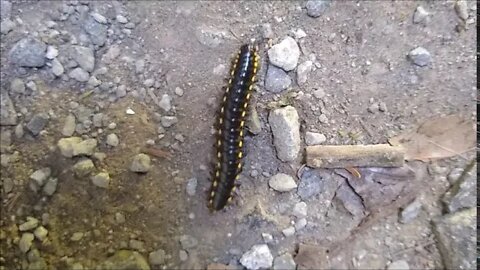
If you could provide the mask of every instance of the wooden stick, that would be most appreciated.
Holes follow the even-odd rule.
[[[402,167],[404,163],[405,150],[399,146],[391,146],[388,144],[380,144],[376,145],[326,145],[306,146],[306,155],[307,165],[311,167],[324,168],[335,168],[358,167]]]

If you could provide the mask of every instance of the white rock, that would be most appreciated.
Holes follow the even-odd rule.
[[[51,69],[53,74],[58,77],[64,73],[64,69],[62,64],[56,59],[53,59],[51,65],[52,63]]]
[[[78,67],[69,72],[69,77],[74,79],[80,82],[87,82],[89,79],[89,73],[82,69],[83,68]]]
[[[300,51],[298,45],[294,39],[288,36],[279,43],[275,45],[270,49],[268,51],[268,55],[270,63],[287,71],[293,70],[297,66],[299,57],[300,55]]]
[[[302,85],[305,84],[311,71],[313,66],[313,62],[308,60],[298,65],[297,70],[297,81],[298,85]]]
[[[91,180],[94,185],[98,187],[104,188],[108,188],[108,187],[110,183],[110,177],[108,173],[106,172],[101,172],[91,177]]]
[[[98,13],[94,12],[92,12],[91,15],[95,20],[96,21],[99,23],[103,24],[107,24],[107,19],[102,15]]]
[[[241,264],[248,269],[255,270],[263,268],[271,268],[273,264],[273,257],[267,245],[265,244],[259,244],[253,246],[250,250],[243,254],[240,260]]]
[[[171,109],[171,97],[167,94],[163,94],[161,100],[159,101],[158,106],[166,112],[170,111]]]
[[[413,63],[421,67],[429,65],[431,62],[432,58],[430,54],[425,48],[421,47],[417,47],[417,48],[409,52],[409,57]]]
[[[303,218],[307,216],[307,204],[304,202],[300,202],[296,204],[295,205],[293,211],[293,215],[297,217],[298,218]]]
[[[420,23],[425,21],[429,14],[422,6],[418,6],[415,11],[413,18],[413,22],[416,23]]]
[[[297,184],[296,183],[292,177],[286,174],[282,173],[278,173],[270,178],[269,181],[269,186],[273,189],[280,192],[287,192],[296,188]]]
[[[58,55],[58,49],[57,49],[53,46],[50,45],[47,47],[47,51],[45,56],[46,58],[51,60],[52,59],[56,58]]]
[[[106,141],[107,145],[109,145],[113,147],[114,147],[118,146],[119,142],[119,139],[117,135],[113,133],[108,135],[107,136]]]
[[[291,226],[283,230],[282,231],[282,232],[285,237],[289,237],[294,235],[295,233],[295,228],[292,226]]]
[[[285,162],[292,161],[297,158],[298,154],[300,150],[300,128],[299,117],[297,112],[295,108],[291,106],[287,106],[282,108],[276,109],[270,113],[269,117],[269,121],[272,131],[274,138],[274,144],[276,149],[277,155],[279,159]]]
[[[131,108],[127,108],[126,113],[128,115],[134,115],[135,113]]]
[[[305,137],[305,141],[307,145],[316,145],[324,143],[326,140],[326,136],[323,134],[319,133],[309,132],[307,130]]]

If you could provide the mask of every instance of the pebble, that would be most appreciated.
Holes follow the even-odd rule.
[[[75,232],[75,234],[74,232],[70,238],[71,241],[76,242],[80,241],[84,236],[84,233],[80,232]]]
[[[153,86],[155,81],[153,80],[155,79],[150,78],[148,79],[146,79],[143,83],[145,87],[151,87]]]
[[[20,249],[23,253],[27,253],[30,249],[32,245],[32,243],[34,239],[34,234],[30,233],[23,233],[18,243]]]
[[[261,132],[262,128],[261,120],[260,119],[256,109],[256,106],[252,105],[254,106],[250,106],[250,111],[247,117],[248,117],[246,124],[246,126],[251,133],[255,135],[259,134]]]
[[[107,128],[112,130],[115,129],[117,125],[115,124],[117,123],[111,122],[113,123],[109,123],[107,127],[109,127]]]
[[[198,244],[198,240],[193,237],[189,235],[184,235],[180,236],[180,243],[183,249],[190,249],[195,248]]]
[[[454,7],[457,14],[463,21],[467,20],[469,16],[468,12],[468,8],[467,1],[459,0],[455,2],[455,6]]]
[[[198,182],[196,178],[192,178],[187,181],[186,190],[186,191],[189,196],[193,196],[195,195]]]
[[[274,143],[278,158],[285,162],[292,161],[297,158],[298,154],[300,150],[300,131],[299,133],[300,126],[298,114],[295,108],[291,106],[287,106],[285,107],[276,109],[271,112],[268,119],[271,127],[274,139]]]
[[[393,262],[387,266],[387,270],[408,270],[410,269],[408,263],[404,260],[398,260]]]
[[[313,62],[308,60],[298,65],[297,70],[297,83],[298,85],[302,85],[306,83],[308,78],[308,76],[312,70],[313,64]]]
[[[93,11],[90,15],[98,22],[102,24],[106,24],[107,23],[107,19],[102,15],[98,13],[94,12]]]
[[[275,36],[274,35],[271,25],[272,24],[267,23],[261,25],[261,33],[263,38],[267,39],[271,39]]]
[[[302,218],[298,220],[295,224],[295,230],[298,231],[302,230],[307,225],[307,221],[306,218]]]
[[[35,82],[34,81],[30,81],[26,83],[26,87],[29,89],[34,92],[37,91],[37,87]]]
[[[176,124],[178,121],[177,117],[173,116],[162,116],[160,122],[161,120],[161,125],[164,127],[170,127]]]
[[[176,87],[174,91],[176,95],[180,96],[180,97],[184,95],[184,92],[182,88],[178,87]]]
[[[35,38],[28,36],[18,41],[12,48],[9,53],[9,60],[14,64],[24,67],[42,67],[45,63],[45,55],[47,47],[45,43]]]
[[[415,11],[413,18],[413,23],[417,23],[416,24],[424,22],[427,18],[429,14],[422,6],[418,6]]]
[[[95,115],[94,113],[92,120],[94,121],[92,121],[94,126],[98,128],[102,127],[103,126],[104,114],[102,113],[96,113]]]
[[[378,110],[381,112],[385,112],[387,111],[387,107],[385,102],[379,102],[378,105]]]
[[[327,116],[325,114],[321,114],[319,117],[319,121],[324,124],[328,124],[329,121]]]
[[[92,43],[99,46],[103,46],[105,44],[107,37],[107,32],[108,26],[101,23],[97,22],[93,16],[89,16],[84,22],[83,25],[84,30],[86,31],[89,36]]]
[[[267,245],[265,244],[259,244],[252,246],[250,250],[243,254],[240,260],[241,264],[248,269],[256,270],[263,268],[271,268],[273,264],[273,257]]]
[[[453,185],[460,177],[464,171],[464,168],[457,167],[457,168],[452,169],[447,176],[449,183]]]
[[[273,241],[273,236],[270,234],[266,233],[262,233],[262,237],[265,243],[269,243]]]
[[[71,168],[77,177],[83,177],[88,175],[92,173],[95,169],[94,163],[89,159],[84,159],[79,161]]]
[[[134,112],[131,108],[127,108],[126,113],[128,115],[134,115],[135,114],[135,110]]]
[[[379,111],[379,104],[377,103],[372,103],[367,109],[367,111],[374,114]]]
[[[293,215],[297,217],[298,218],[303,218],[307,216],[307,204],[304,202],[298,202],[300,203],[296,203],[293,209]]]
[[[149,139],[146,141],[146,145],[153,145],[151,146],[155,145],[155,140],[151,139]]]
[[[117,135],[113,133],[108,135],[107,136],[106,141],[107,145],[114,147],[118,146],[119,142],[119,139]]]
[[[421,202],[417,199],[416,199],[408,205],[400,212],[399,221],[399,222],[404,224],[412,222],[418,215],[420,211],[422,206]]]
[[[106,172],[101,172],[91,177],[91,180],[94,185],[101,188],[108,188],[109,185],[111,180],[109,174]]]
[[[149,156],[145,154],[138,154],[135,156],[134,157],[130,167],[130,171],[134,172],[145,173],[149,171],[151,166],[151,161]]]
[[[10,84],[10,88],[11,92],[19,94],[25,94],[25,86],[24,82],[20,79],[19,78],[14,78],[11,82]]]
[[[143,252],[145,250],[144,246],[144,242],[139,240],[133,239],[132,238],[129,242],[129,247],[132,249],[137,250]]]
[[[312,170],[306,169],[301,176],[299,184],[297,189],[297,193],[301,198],[302,200],[306,200],[316,195],[322,191],[323,185],[323,180],[319,174],[314,170]]]
[[[36,136],[44,129],[47,124],[49,120],[49,118],[48,114],[44,113],[38,113],[33,116],[33,117],[26,125],[27,130],[28,130],[35,136]]]
[[[70,137],[68,138],[63,138],[58,141],[57,145],[61,152],[64,157],[73,157],[73,146],[81,142],[83,140],[79,137]]]
[[[273,262],[273,269],[276,270],[295,270],[296,268],[296,264],[291,254],[287,253],[284,254],[276,257]]]
[[[34,180],[35,182],[38,186],[42,186],[44,185],[46,180],[50,177],[51,173],[51,169],[49,167],[45,167],[36,171],[32,174],[30,175],[30,179]]]
[[[72,152],[73,156],[81,156],[79,155],[92,156],[95,151],[97,144],[97,140],[95,139],[87,139],[80,142],[72,144]],[[70,137],[73,138],[75,137]]]
[[[149,253],[149,263],[152,265],[161,265],[165,263],[166,255],[165,251],[163,249],[159,249],[155,251]]]
[[[124,24],[128,23],[128,22],[127,18],[122,15],[121,16],[120,14],[116,16],[116,20],[120,23]]]
[[[57,48],[53,46],[49,45],[47,48],[47,50],[45,56],[46,58],[51,60],[57,57],[59,53]]]
[[[140,74],[143,73],[145,64],[145,61],[142,59],[135,61],[135,70],[136,74]],[[144,84],[145,86],[145,81]]]
[[[112,45],[108,50],[102,57],[102,62],[106,64],[109,64],[113,62],[121,53],[121,48],[117,45]]]
[[[69,72],[68,76],[73,79],[77,80],[79,82],[87,82],[89,79],[89,73],[79,67],[76,68]]]
[[[294,235],[295,233],[295,228],[292,226],[291,226],[283,230],[282,231],[282,232],[285,237],[289,237]]]
[[[62,64],[56,59],[53,59],[51,63],[51,70],[54,75],[58,77],[64,73],[64,68]]]
[[[280,68],[277,67],[272,65],[269,65],[265,79],[265,89],[270,92],[277,93],[281,92],[286,89],[291,85],[291,79],[285,71]]]
[[[0,125],[2,126],[17,125],[18,118],[17,117],[17,113],[15,109],[15,107],[8,94],[7,91],[0,91]]]
[[[27,221],[19,225],[18,229],[21,231],[29,231],[33,229],[37,228],[37,227],[39,223],[38,219],[37,219],[33,217],[26,217]]]
[[[188,258],[188,253],[184,250],[180,250],[179,253],[179,257],[180,261],[186,261]]]
[[[311,1],[307,1],[306,5],[307,13],[308,16],[316,18],[316,17],[320,17],[321,15],[325,13],[326,9],[330,6],[330,0],[309,0]]]
[[[47,196],[51,196],[55,193],[57,188],[58,180],[57,178],[49,178],[46,183],[44,187],[43,186],[43,191]]]
[[[297,66],[299,57],[300,55],[300,51],[298,45],[294,39],[288,36],[279,43],[274,46],[268,50],[268,56],[270,63],[287,71],[293,70]]]
[[[82,69],[88,72],[92,72],[94,69],[95,62],[94,51],[93,49],[89,47],[79,46],[72,46],[71,52],[71,56],[79,65]]]
[[[74,134],[76,125],[76,119],[74,115],[72,114],[70,114],[66,117],[64,125],[62,129],[62,135],[68,137],[72,136]]]
[[[1,34],[7,34],[14,29],[16,25],[15,22],[14,22],[9,19],[5,19],[1,21],[0,26],[0,30]]]
[[[326,141],[326,137],[324,134],[311,132],[307,131],[305,137],[305,141],[307,145],[318,145],[323,143]]]
[[[297,185],[294,180],[291,176],[283,173],[278,173],[270,178],[269,181],[269,186],[273,189],[279,192],[287,192],[292,190],[296,188],[298,186]]]
[[[34,236],[39,240],[43,242],[47,237],[48,233],[48,230],[44,227],[40,225],[40,226],[37,227],[34,232]]]
[[[294,36],[297,40],[300,39],[301,39],[307,36],[307,35],[303,29],[297,28],[299,29],[293,30],[292,31],[292,32]]]
[[[171,109],[171,100],[172,100],[170,96],[166,94],[164,94],[158,104],[158,106],[166,112],[170,111]]]
[[[426,66],[430,64],[432,60],[432,58],[430,54],[425,48],[421,47],[417,47],[417,48],[409,52],[409,55],[408,55],[411,61],[416,65],[422,67]]]

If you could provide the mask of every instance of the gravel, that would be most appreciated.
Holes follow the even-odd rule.
[[[292,177],[286,174],[280,173],[278,173],[270,178],[269,181],[269,186],[273,189],[280,192],[287,192],[292,190],[296,188],[298,186],[297,185]]]
[[[287,253],[284,254],[276,257],[273,262],[273,269],[276,270],[294,270],[296,269],[296,265],[291,254]]]
[[[44,113],[37,113],[39,114],[35,114],[33,117],[26,125],[27,130],[28,130],[35,136],[36,136],[44,129],[47,124],[49,120],[49,118],[48,114]]]
[[[297,232],[303,229],[307,225],[307,221],[306,218],[302,218],[298,220],[295,224],[295,229]]]
[[[144,80],[143,85],[146,87],[151,87],[153,86],[155,82],[153,78],[149,78],[149,79]]]
[[[39,240],[43,242],[47,237],[48,233],[48,230],[44,227],[40,225],[40,226],[37,227],[34,232],[34,236]]]
[[[71,168],[77,177],[84,177],[91,174],[95,169],[94,163],[89,159],[84,159],[79,161]]]
[[[110,146],[114,147],[118,146],[119,142],[119,139],[117,135],[113,133],[112,134],[108,134],[106,140],[106,144]]]
[[[246,126],[248,128],[249,132],[255,135],[259,134],[261,132],[262,128],[261,120],[260,119],[258,113],[256,109],[256,106],[252,105],[254,106],[250,106],[250,111],[247,117]]]
[[[400,212],[399,221],[401,223],[409,223],[413,221],[418,215],[420,211],[422,206],[421,202],[417,199],[416,199],[408,205]]]
[[[81,46],[72,46],[71,52],[70,54],[72,58],[73,59],[77,62],[82,69],[88,72],[92,72],[94,70],[95,62],[94,51],[92,48]]]
[[[173,116],[162,116],[160,122],[161,120],[161,125],[164,127],[170,127],[176,124],[178,121],[177,117]]]
[[[183,250],[184,248],[185,250],[195,248],[198,244],[198,240],[192,236],[188,235],[182,235],[179,240]]]
[[[417,24],[425,22],[429,14],[422,6],[418,6],[415,11],[413,18],[413,23]]]
[[[14,105],[10,98],[10,97],[6,91],[0,91],[0,125],[2,126],[17,125],[17,113]]]
[[[272,24],[267,23],[261,25],[260,29],[262,37],[266,39],[271,39],[275,36],[274,35],[271,25]]]
[[[67,157],[80,156],[80,155],[91,156],[95,151],[97,144],[96,139],[91,139],[83,140],[79,137],[70,137],[68,138],[63,138],[59,140],[57,144],[63,156]]]
[[[155,251],[149,253],[149,263],[152,265],[161,265],[165,263],[166,255],[165,251],[163,249],[159,249]]]
[[[68,75],[70,78],[74,79],[79,82],[87,82],[89,79],[89,73],[82,69],[83,68],[78,67],[70,71]]]
[[[314,170],[312,170],[306,169],[301,176],[299,184],[297,189],[297,193],[301,198],[302,200],[306,200],[318,194],[322,191],[323,187],[323,182],[321,176]]]
[[[187,261],[188,259],[188,253],[184,250],[180,250],[179,253],[179,257],[180,261]]]
[[[102,57],[102,62],[106,64],[109,64],[113,62],[121,53],[121,48],[117,45],[112,45],[108,50]]]
[[[295,228],[292,226],[291,226],[287,228],[283,230],[282,229],[282,233],[285,237],[289,237],[294,235],[295,233]]]
[[[184,95],[184,90],[182,88],[178,87],[176,87],[174,91],[176,95],[180,96],[180,97]]]
[[[159,107],[166,112],[170,111],[172,107],[171,104],[171,100],[172,100],[170,96],[166,94],[164,94],[158,104]]]
[[[411,51],[410,51],[408,55],[410,60],[416,65],[422,67],[426,66],[430,64],[432,60],[432,58],[430,54],[425,48],[421,47],[417,47],[417,48]]]
[[[116,16],[116,20],[120,23],[124,24],[128,23],[128,19],[122,15],[120,15],[120,14]]]
[[[94,12],[93,11],[90,15],[99,23],[103,24],[107,24],[107,19],[102,15],[98,13]]]
[[[30,249],[32,245],[34,238],[34,234],[30,233],[23,233],[18,243],[20,249],[23,253],[27,253]]]
[[[291,79],[285,71],[280,68],[277,67],[269,64],[267,73],[265,79],[265,89],[270,92],[277,93],[281,92],[286,89],[291,85]]]
[[[97,22],[93,16],[89,16],[85,21],[83,25],[84,29],[87,33],[89,36],[92,43],[99,46],[103,46],[105,44],[107,37],[107,31],[108,27],[105,25],[101,23]]]
[[[273,264],[273,257],[267,245],[265,244],[259,244],[252,246],[250,250],[243,254],[240,260],[241,264],[248,269],[256,270],[263,268],[271,268]]]
[[[18,229],[21,231],[29,231],[34,229],[37,228],[37,227],[39,223],[38,219],[37,219],[33,217],[26,217],[27,221],[19,225]]]
[[[28,36],[22,39],[17,42],[12,48],[9,53],[9,60],[14,64],[24,67],[40,67],[44,66],[45,62],[45,55],[47,47],[45,43],[33,37]]]
[[[300,150],[300,131],[299,133],[300,126],[298,114],[295,108],[291,106],[287,106],[282,108],[276,109],[270,113],[269,117],[269,121],[272,131],[274,139],[274,143],[278,158],[285,162],[292,161],[297,158],[298,154]]]
[[[58,77],[64,73],[64,68],[62,64],[57,59],[53,59],[51,63],[51,70],[54,75]]]
[[[308,145],[318,145],[323,143],[326,142],[326,136],[323,134],[319,133],[309,132],[307,131],[305,135],[305,143]]]
[[[188,180],[186,186],[186,191],[189,196],[193,196],[195,195],[198,182],[196,178],[192,178]]]
[[[51,60],[57,57],[59,53],[57,48],[53,46],[49,45],[47,48],[47,50],[45,56],[47,59]]]
[[[298,202],[300,203],[296,203],[293,209],[293,215],[297,217],[298,218],[303,218],[307,216],[307,204],[304,202]]]
[[[74,115],[72,114],[70,114],[66,117],[64,125],[62,129],[62,135],[68,137],[72,136],[74,134],[76,125],[76,119]]]
[[[101,188],[108,188],[111,181],[109,174],[106,172],[101,172],[91,177],[91,180],[94,185]]]
[[[462,176],[445,194],[441,201],[444,203],[446,209],[449,213],[457,211],[466,208],[475,207],[477,202],[476,198],[477,184],[477,179],[475,173],[473,173],[477,171],[475,165],[466,172]]]
[[[50,177],[51,173],[51,169],[49,167],[45,167],[36,171],[32,174],[30,175],[30,179],[34,180],[35,182],[38,186],[42,186],[44,185],[46,180]]]
[[[134,157],[130,167],[130,171],[135,172],[141,173],[145,173],[149,171],[151,166],[151,161],[149,156],[145,154],[138,154],[135,156]]]
[[[268,56],[270,63],[287,71],[293,70],[297,65],[300,54],[300,50],[295,40],[291,37],[287,36],[279,43],[274,46],[268,50]]]
[[[11,92],[19,94],[25,94],[25,86],[24,82],[20,79],[19,78],[14,78],[11,82],[10,84],[10,88]]]
[[[43,188],[43,192],[48,196],[52,196],[56,191],[58,183],[58,179],[56,178],[49,178],[46,183],[44,187]]]
[[[145,61],[142,59],[135,61],[135,72],[136,74],[140,74],[143,73],[145,65]]]
[[[313,62],[308,60],[298,65],[297,70],[297,84],[299,85],[303,85],[307,82],[308,76],[312,70],[313,66]]]
[[[266,233],[262,233],[262,237],[265,243],[269,243],[273,241],[273,236],[270,234]]]
[[[312,1],[307,1],[306,5],[307,13],[308,16],[316,18],[316,17],[320,17],[321,15],[325,13],[326,9],[330,6],[330,0],[310,0]]]

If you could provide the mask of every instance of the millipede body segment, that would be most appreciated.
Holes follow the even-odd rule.
[[[233,62],[230,74],[230,78],[223,99],[218,120],[218,134],[216,143],[217,151],[217,161],[214,172],[211,190],[209,196],[209,207],[213,210],[221,210],[232,198],[232,194],[235,189],[235,180],[237,180],[242,169],[243,144],[245,117],[247,113],[248,102],[251,95],[252,90],[259,64],[258,48],[252,45],[243,45]]]

